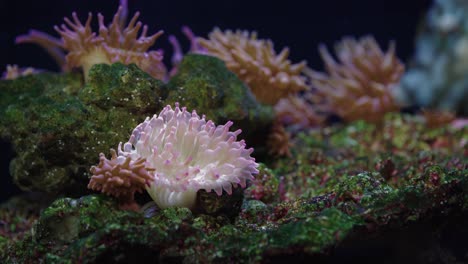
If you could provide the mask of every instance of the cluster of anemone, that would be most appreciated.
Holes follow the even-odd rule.
[[[163,32],[161,31],[147,37],[147,26],[138,21],[139,14],[137,11],[125,28],[126,12],[121,5],[109,26],[106,26],[103,15],[98,14],[99,33],[93,32],[91,27],[92,15],[90,12],[86,21],[83,25],[76,13],[72,14],[73,21],[65,17],[65,24],[53,27],[60,35],[62,39],[58,39],[41,32],[32,30],[27,35],[19,36],[16,43],[35,43],[46,49],[59,64],[63,70],[68,70],[74,68],[82,68],[86,79],[89,70],[93,65],[102,63],[107,64],[118,62],[126,64],[134,63],[153,77],[157,79],[164,79],[166,75],[166,69],[162,61],[163,56],[161,51],[149,49]],[[64,49],[67,53],[65,59],[63,58],[64,54]],[[139,34],[141,28],[141,34]]]
[[[189,52],[214,56],[224,61],[228,69],[237,75],[249,88],[260,103],[274,105],[276,118],[266,142],[270,155],[281,156],[290,156],[290,134],[284,126],[297,126],[302,129],[324,124],[325,114],[335,113],[347,121],[362,119],[377,123],[382,120],[384,113],[400,110],[392,92],[404,71],[404,67],[395,54],[395,46],[392,42],[385,53],[371,36],[359,39],[345,38],[335,47],[336,61],[323,44],[318,48],[326,69],[324,73],[308,69],[305,62],[294,64],[288,59],[289,49],[285,47],[277,54],[271,40],[259,39],[255,32],[214,29],[206,39],[197,37],[187,26],[182,31],[191,43]],[[198,190],[215,191],[219,196],[224,192],[230,195],[237,186],[245,188],[248,180],[252,180],[258,165],[251,156],[252,148],[246,148],[246,142],[236,140],[241,131],[230,131],[232,122],[217,126],[194,111],[190,112],[177,106],[173,109],[168,105],[159,114],[147,119],[135,128],[128,142],[119,144],[118,151],[112,150],[110,160],[101,153],[98,165],[91,167],[92,176],[88,188],[119,198],[125,204],[133,204],[135,193],[146,190],[160,208],[175,206],[194,208]],[[16,39],[18,43],[35,43],[46,49],[65,72],[75,68],[82,68],[86,80],[90,69],[94,64],[133,63],[156,79],[164,80],[175,73],[184,55],[180,43],[173,35],[168,38],[174,49],[172,59],[173,69],[168,73],[163,63],[163,51],[150,49],[163,31],[148,36],[148,27],[138,21],[138,12],[127,22],[127,12],[126,1],[122,1],[110,24],[106,24],[102,15],[98,14],[98,32],[93,31],[91,25],[93,16],[90,12],[84,24],[74,12],[71,19],[65,18],[65,24],[54,27],[61,37],[56,38],[35,30]],[[452,117],[425,113],[428,125],[445,122]],[[19,67],[10,67],[5,79],[32,73],[32,70],[20,71]]]
[[[280,99],[292,94],[305,90],[307,87],[305,78],[301,74],[306,65],[305,62],[293,64],[288,60],[289,48],[284,48],[278,55],[275,51],[271,40],[258,39],[256,32],[242,31],[238,30],[234,32],[229,30],[222,31],[216,27],[209,35],[208,39],[199,38],[199,42],[202,47],[206,49],[205,53],[220,58],[225,62],[228,69],[235,73],[239,78],[246,83],[259,102],[272,105],[276,104]]]
[[[99,166],[91,168],[93,174],[89,188],[101,190],[115,196],[121,194],[121,187],[131,186],[125,195],[131,195],[137,190],[145,188],[156,203],[161,208],[176,206],[192,208],[195,206],[197,192],[202,189],[208,192],[214,190],[217,195],[222,195],[223,191],[230,195],[233,187],[240,186],[245,189],[247,181],[253,179],[252,175],[258,173],[257,164],[251,156],[252,148],[247,149],[244,140],[237,141],[237,137],[242,130],[228,131],[233,123],[229,121],[224,125],[215,125],[211,120],[206,121],[204,116],[200,117],[195,111],[190,112],[176,105],[175,110],[168,105],[159,114],[147,119],[135,128],[128,142],[119,144],[118,156],[114,151],[110,161],[101,155]],[[105,189],[104,183],[108,183],[110,188]],[[97,182],[97,189],[95,184],[91,182]]]
[[[159,50],[149,50],[162,33],[161,31],[147,37],[147,26],[138,21],[138,11],[125,27],[128,11],[126,1],[121,1],[121,5],[110,24],[106,26],[103,15],[98,14],[98,32],[93,31],[91,25],[93,15],[89,13],[85,22],[80,21],[76,13],[72,13],[72,19],[64,18],[65,23],[53,28],[59,33],[60,39],[36,30],[31,30],[28,34],[17,37],[17,43],[34,43],[45,49],[55,60],[63,71],[68,71],[74,68],[82,68],[86,80],[89,70],[93,65],[102,63],[107,64],[118,62],[125,64],[133,63],[156,79],[164,80],[176,73],[178,66],[184,55],[177,39],[171,35],[168,40],[172,45],[174,50],[172,58],[172,70],[168,73],[163,63],[163,53]],[[306,66],[305,61],[294,65],[288,59],[289,49],[285,48],[277,55],[271,40],[257,39],[256,32],[240,31],[233,32],[229,30],[223,32],[216,28],[210,33],[208,39],[197,38],[188,27],[184,27],[183,32],[190,41],[190,53],[200,53],[215,56],[226,62],[227,67],[246,83],[259,102],[274,105],[282,98],[307,89],[306,80],[302,73]]]
[[[306,71],[311,80],[312,85],[323,96],[334,112],[346,121],[350,121],[361,119],[376,123],[382,120],[384,113],[397,111],[401,108],[394,98],[393,94],[393,90],[398,83],[404,71],[404,66],[395,55],[395,47],[394,43],[390,43],[389,49],[384,53],[373,37],[367,36],[358,40],[351,38],[345,38],[335,46],[335,51],[338,62],[334,59],[325,46],[321,45],[319,48],[320,54],[325,63],[326,72],[317,72],[312,70]]]

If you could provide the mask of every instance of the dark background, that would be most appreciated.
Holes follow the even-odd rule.
[[[330,46],[344,36],[361,36],[371,33],[385,49],[389,40],[395,40],[397,44],[397,55],[407,63],[413,52],[415,33],[432,1],[428,0],[359,0],[257,1],[253,0],[219,1],[135,0],[128,0],[130,17],[136,10],[141,12],[140,20],[149,26],[149,34],[161,29],[166,33],[156,43],[154,48],[165,50],[165,59],[167,63],[173,51],[166,38],[171,34],[175,34],[184,45],[189,45],[180,31],[181,26],[188,25],[199,36],[205,36],[216,26],[222,29],[241,29],[256,30],[261,38],[273,39],[277,53],[284,46],[290,47],[290,58],[294,63],[306,59],[309,66],[315,69],[320,69],[322,64],[317,51],[317,44],[324,43]],[[17,35],[24,34],[30,29],[36,29],[57,36],[52,26],[62,24],[64,16],[70,17],[72,12],[76,11],[83,22],[90,10],[94,14],[101,12],[109,22],[118,7],[118,0],[95,1],[87,0],[0,0],[0,72],[5,69],[6,64],[17,64],[21,67],[29,66],[56,71],[59,69],[49,55],[37,46],[30,44],[15,45],[14,40]],[[0,201],[17,192],[17,188],[12,185],[8,171],[8,164],[13,155],[9,145],[5,142],[0,141]],[[93,27],[97,26],[97,18],[93,17]]]

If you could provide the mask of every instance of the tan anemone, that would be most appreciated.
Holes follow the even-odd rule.
[[[100,160],[98,166],[92,166],[90,170],[93,175],[89,181],[88,188],[96,191],[100,191],[108,195],[119,198],[122,202],[128,204],[134,202],[134,196],[135,192],[142,192],[153,181],[153,177],[149,172],[155,169],[145,168],[145,159],[138,159],[134,161],[127,157],[118,156],[115,150],[111,148],[111,158],[109,161],[102,152],[100,155]]]
[[[302,95],[291,95],[286,98],[281,99],[274,107],[276,115],[276,119],[282,123],[286,125],[294,125],[300,128],[314,127],[323,124],[325,120],[325,116],[324,113],[328,110],[325,105],[321,104],[315,96],[310,92],[306,92]]]
[[[289,54],[289,48],[284,48],[278,55],[275,51],[271,40],[257,39],[257,32],[242,31],[238,30],[234,32],[229,30],[223,32],[216,27],[209,35],[208,39],[198,38],[199,42],[209,55],[216,56],[225,62],[228,69],[235,73],[239,78],[247,84],[259,102],[272,105],[276,104],[280,99],[285,97],[290,94],[299,92],[306,89],[305,79],[301,74],[306,65],[305,61],[294,65],[287,59]]]
[[[373,37],[367,36],[358,40],[351,38],[345,38],[335,46],[335,51],[338,61],[335,60],[324,45],[319,46],[320,54],[325,63],[326,72],[318,72],[308,69],[307,74],[311,79],[313,87],[317,88],[320,94],[324,96],[333,111],[347,121],[362,119],[375,123],[379,123],[387,112],[398,111],[400,107],[394,98],[392,91],[395,86],[399,81],[404,71],[404,66],[396,56],[394,42],[390,43],[389,49],[384,53]]]
[[[80,21],[76,13],[72,14],[73,21],[65,17],[65,23],[59,27],[55,26],[55,30],[61,35],[63,42],[62,47],[69,52],[66,57],[66,63],[69,68],[76,67],[82,67],[86,78],[92,65],[103,63],[108,64],[119,62],[126,64],[134,63],[144,71],[148,73],[155,78],[160,79],[164,79],[166,74],[166,69],[162,62],[163,56],[160,51],[147,51],[154,44],[156,39],[164,32],[160,31],[150,36],[147,36],[147,26],[138,21],[139,12],[136,13],[125,28],[122,23],[122,7],[119,8],[110,25],[106,26],[102,15],[98,13],[99,31],[99,35],[92,31],[91,26],[92,15],[90,12],[84,26]],[[138,36],[139,31],[143,27],[141,34]]]
[[[31,67],[23,68],[19,68],[18,65],[8,65],[6,66],[6,70],[3,74],[2,79],[9,80],[13,80],[17,78],[25,76],[34,74],[38,72],[40,72],[39,71]]]
[[[286,156],[291,157],[290,149],[292,146],[290,139],[290,135],[285,128],[281,122],[275,121],[268,136],[267,140],[268,154],[275,156]]]

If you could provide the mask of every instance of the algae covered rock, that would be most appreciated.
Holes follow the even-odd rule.
[[[341,125],[300,133],[293,141],[294,145],[291,149],[292,158],[281,158],[268,166],[276,169],[276,174],[282,176],[280,183],[284,200],[294,200],[298,198],[310,198],[327,193],[345,176],[356,175],[363,172],[379,172],[386,182],[397,187],[419,175],[423,175],[427,166],[438,165],[443,168],[461,170],[467,162],[465,151],[468,138],[468,127],[460,128],[449,126],[437,128],[429,128],[424,124],[424,120],[417,116],[394,114],[388,114],[384,117],[382,128],[362,121],[358,121],[345,125]]]
[[[55,243],[60,244],[69,243],[76,239],[81,235],[100,228],[106,220],[115,217],[118,212],[115,202],[108,198],[103,196],[85,196],[79,199],[64,198],[57,200],[42,212],[41,216],[34,228],[34,233],[33,240],[40,244],[46,244]]]
[[[128,66],[118,63],[113,65],[101,64],[96,65],[89,71],[89,78],[85,87],[79,94],[80,99],[87,105],[94,105],[103,110],[111,110],[117,108],[122,108],[127,110],[127,112],[147,115],[151,115],[163,108],[160,102],[165,96],[162,89],[163,85],[161,81],[154,79],[149,75],[141,70],[134,64]]]
[[[352,214],[362,213],[363,211],[368,210],[373,207],[376,200],[382,197],[388,197],[395,190],[386,184],[384,179],[377,173],[361,173],[356,175],[344,178],[342,182],[339,183],[334,191],[335,197],[334,203],[338,205],[342,211]]]
[[[189,110],[194,109],[200,114],[206,115],[206,118],[212,120],[217,124],[222,124],[230,120],[234,122],[235,129],[242,128],[243,132],[240,136],[246,139],[249,145],[254,144],[260,137],[254,137],[255,134],[266,134],[268,128],[271,124],[273,117],[273,111],[271,107],[261,105],[256,100],[244,83],[236,77],[236,75],[227,69],[224,62],[214,57],[194,54],[186,55],[179,67],[177,74],[171,78],[167,85],[168,96],[164,103],[173,105],[175,102],[179,102],[181,106],[186,106]]]
[[[199,190],[197,194],[197,210],[206,214],[210,215],[217,214],[215,215],[224,214],[231,217],[235,216],[239,213],[242,202],[243,194],[243,189],[239,187],[239,188],[234,189],[231,195],[224,194],[219,196],[214,192],[207,192],[203,190]]]
[[[133,65],[114,64],[114,65],[96,65],[90,72],[90,82],[83,86],[79,75],[71,74],[37,74],[11,81],[1,81],[2,98],[0,108],[3,117],[0,121],[0,135],[12,142],[13,148],[17,155],[11,163],[10,170],[16,184],[24,190],[51,192],[83,192],[87,183],[89,166],[97,162],[99,152],[106,153],[120,142],[125,140],[136,125],[148,115],[153,113],[160,108],[158,93],[161,89],[162,83],[153,79]]]
[[[36,194],[31,193],[16,196],[11,198],[0,205],[0,244],[10,242],[17,241],[22,239],[29,234],[34,223],[39,217],[40,210],[46,207],[49,200]]]
[[[102,261],[112,261],[116,263],[128,263],[128,261],[143,260],[149,256],[157,257],[161,250],[168,249],[172,246],[177,246],[178,242],[197,230],[189,226],[193,218],[189,209],[183,208],[169,208],[161,211],[154,218],[146,218],[141,213],[120,210],[117,203],[110,198],[102,195],[83,196],[79,199],[63,198],[57,200],[44,210],[34,227],[32,234],[22,241],[15,243],[3,257],[2,261],[23,263],[38,260],[50,263],[64,263],[79,259],[84,263],[98,263]]]
[[[439,236],[458,230],[459,224],[452,226],[456,219],[466,219],[468,183],[463,131],[444,128],[426,131],[418,125],[418,119],[391,116],[385,120],[383,129],[395,132],[395,127],[402,127],[401,132],[412,126],[425,144],[415,144],[405,153],[392,138],[398,135],[373,133],[371,125],[358,122],[319,133],[313,131],[298,138],[298,147],[292,151],[293,160],[287,158],[274,164],[275,169],[261,168],[268,196],[260,196],[258,201],[254,191],[262,186],[253,184],[239,209],[239,203],[228,203],[206,196],[204,211],[192,212],[185,208],[169,208],[148,213],[121,210],[116,200],[100,195],[90,195],[78,199],[64,198],[58,199],[42,212],[31,233],[18,240],[3,242],[0,262],[22,262],[41,261],[49,263],[64,263],[79,259],[84,263],[126,263],[149,260],[180,263],[195,262],[272,262],[292,255],[299,260],[321,259],[331,252],[345,252],[352,245],[360,244],[364,238],[373,239],[381,243],[392,241],[386,233],[404,230],[410,235],[415,232],[436,234],[430,237],[433,249],[443,242]],[[429,260],[422,252],[410,258]],[[452,140],[443,145],[431,143],[448,138]],[[372,132],[363,134],[359,127],[366,127]],[[327,143],[317,145],[318,140]],[[438,223],[435,227],[427,223]]]
[[[267,231],[263,228],[257,229],[254,222],[250,222],[250,227],[242,222],[232,223],[222,216],[196,215],[186,208],[168,208],[147,219],[142,213],[119,210],[117,203],[109,198],[99,195],[91,195],[77,199],[63,198],[57,200],[44,210],[33,229],[32,235],[26,236],[23,240],[11,243],[0,259],[4,262],[18,262],[43,261],[49,263],[64,263],[79,259],[84,263],[99,263],[103,262],[124,263],[147,260],[182,262],[211,262],[216,261],[257,262],[271,250],[286,251],[292,247],[299,249],[304,248],[311,252],[318,252],[346,234],[355,222],[349,217],[335,209],[327,210],[284,225]],[[324,231],[324,226],[327,231],[318,237],[310,235]],[[291,236],[291,232],[296,232],[298,236]],[[336,237],[336,232],[340,232],[340,237]]]
[[[0,134],[10,140],[17,155],[10,165],[10,171],[17,184],[25,189],[31,190],[40,189],[47,191],[64,184],[68,181],[75,182],[67,176],[66,167],[76,154],[68,151],[69,144],[65,139],[69,137],[70,131],[76,130],[84,125],[82,117],[85,113],[85,107],[75,96],[69,95],[68,91],[76,92],[82,86],[78,75],[67,75],[41,74],[30,76],[13,81],[1,81],[2,91],[2,98],[9,99],[2,102],[0,108],[3,117],[0,121]],[[58,157],[63,160],[50,165],[50,158],[44,158],[49,151],[51,158]]]
[[[38,205],[31,221],[21,212],[0,206],[0,216],[14,225],[0,225],[0,263],[72,263],[77,260],[83,263],[131,263],[149,261],[184,263],[242,262],[246,263],[279,262],[286,257],[296,260],[322,259],[332,253],[347,251],[351,245],[361,244],[364,238],[387,242],[389,238],[384,234],[400,230],[433,234],[429,248],[434,252],[446,232],[458,232],[459,225],[451,226],[468,218],[467,128],[451,126],[428,128],[420,117],[389,113],[379,126],[360,121],[301,132],[292,138],[291,156],[266,161],[259,168],[260,172],[247,189],[236,188],[232,197],[199,191],[197,200],[198,210],[191,211],[186,208],[146,209],[125,212],[115,199],[101,195],[90,195],[79,198],[58,198],[39,213]],[[133,66],[113,65],[97,65],[90,72],[89,84],[82,85],[78,75],[36,75],[10,82],[0,82],[5,88],[5,97],[0,98],[0,109],[6,116],[1,121],[0,135],[11,140],[18,155],[11,165],[16,182],[25,189],[60,192],[68,188],[84,191],[89,165],[97,163],[97,154],[127,139],[135,125],[167,104],[180,103],[219,122],[229,119],[238,123],[258,138],[262,137],[259,130],[270,122],[269,110],[253,100],[241,82],[232,75],[218,59],[192,54],[186,57],[178,74],[167,85],[155,80]],[[188,99],[196,95],[196,87],[200,87],[200,98]],[[415,258],[428,259],[422,252]]]
[[[221,61],[215,58],[201,55],[190,55],[185,58],[177,75],[166,85],[138,69],[135,65],[126,66],[122,64],[106,65],[96,65],[90,70],[87,84],[83,84],[79,75],[73,74],[37,74],[11,81],[1,81],[2,98],[0,100],[0,113],[5,117],[0,120],[0,135],[12,142],[13,148],[17,155],[11,163],[10,170],[16,184],[24,190],[50,192],[83,193],[89,176],[89,167],[97,162],[99,153],[108,153],[110,148],[116,148],[119,142],[125,142],[134,128],[147,117],[159,112],[163,106],[177,102],[189,109],[193,109],[218,123],[234,120],[234,127],[244,129],[243,137],[252,139],[254,134],[267,130],[272,118],[272,109],[258,104],[245,86],[233,73],[229,72]],[[254,145],[254,141],[248,141],[249,146]]]
[[[280,194],[279,189],[279,177],[269,168],[264,164],[260,164],[259,168],[259,173],[255,175],[255,179],[253,180],[251,184],[244,192],[247,199],[251,199],[260,200],[267,203],[277,202],[280,199],[279,194]]]

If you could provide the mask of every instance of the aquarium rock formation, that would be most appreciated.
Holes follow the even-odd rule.
[[[91,31],[91,14],[83,25],[75,14],[59,28],[60,40],[35,30],[19,38],[20,42],[34,42],[47,49],[60,65],[62,72],[56,73],[11,66],[0,82],[0,137],[11,145],[14,155],[10,163],[10,175],[0,175],[1,184],[10,176],[22,192],[0,203],[0,263],[282,263],[286,262],[341,263],[349,257],[374,263],[467,263],[468,226],[468,125],[459,88],[465,82],[464,43],[466,12],[463,1],[438,1],[428,16],[429,23],[422,36],[430,40],[417,42],[431,52],[422,54],[420,47],[408,72],[398,58],[393,42],[384,52],[372,36],[343,38],[336,50],[336,60],[322,45],[319,50],[327,68],[322,72],[309,70],[304,63],[293,64],[287,59],[288,49],[276,54],[272,40],[261,40],[248,31],[215,31],[208,37],[196,36],[187,27],[183,30],[192,46],[186,55],[175,38],[171,38],[174,54],[170,74],[157,75],[167,66],[157,50],[152,62],[149,48],[160,33],[148,37],[146,27],[137,21],[138,13],[127,23],[127,1],[123,0],[110,25],[98,14],[99,33]],[[412,113],[400,112],[402,106],[392,95],[404,74],[402,86],[412,101],[411,93],[424,89],[426,98],[437,98],[442,103],[417,103],[423,106],[443,106],[451,97],[459,112],[426,109]],[[134,61],[123,55],[108,55],[115,49],[142,53],[143,59]],[[405,88],[418,70],[422,74],[416,90]],[[79,62],[81,55],[98,59],[90,64]],[[98,45],[91,49],[83,48],[85,43]]]

